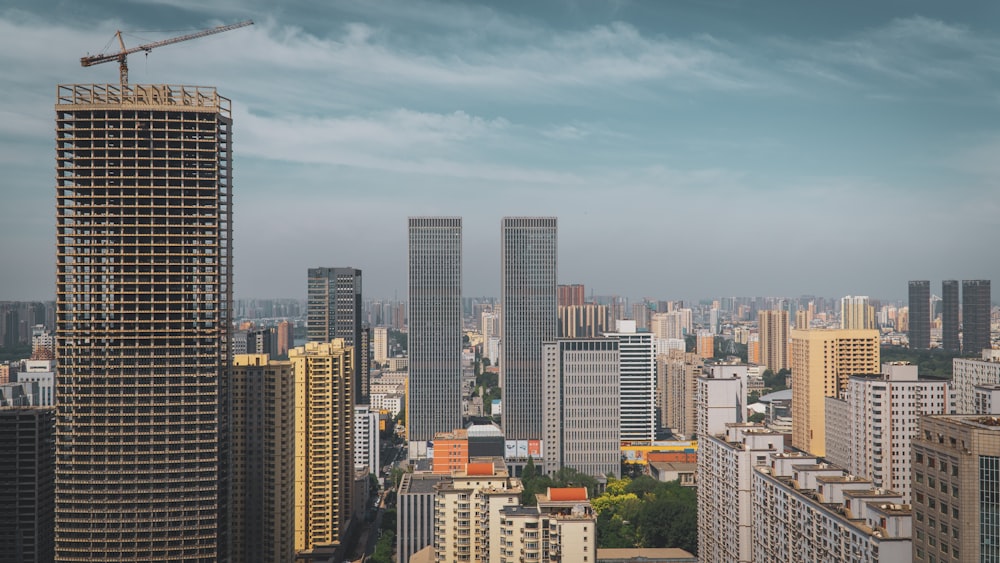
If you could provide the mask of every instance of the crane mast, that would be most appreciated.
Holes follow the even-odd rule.
[[[142,51],[149,52],[154,48],[198,38],[248,26],[253,24],[252,19],[240,22],[216,27],[181,36],[145,44],[130,48],[126,48],[121,30],[117,31],[115,35],[120,47],[120,52],[81,57],[81,66],[86,67],[107,62],[118,61],[120,74],[120,82],[123,87],[128,85],[128,76],[127,55]]]

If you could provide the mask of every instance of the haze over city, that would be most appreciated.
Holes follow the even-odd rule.
[[[559,217],[559,276],[561,283],[585,283],[589,292],[679,298],[731,295],[863,294],[903,299],[908,279],[1000,279],[995,247],[1000,228],[998,148],[998,7],[990,2],[893,2],[820,4],[791,2],[527,2],[463,3],[396,1],[356,2],[197,2],[170,0],[141,5],[119,2],[0,4],[0,67],[6,71],[0,98],[0,186],[6,211],[0,225],[3,299],[50,299],[53,294],[53,94],[57,83],[117,82],[115,65],[80,69],[79,57],[102,51],[119,28],[130,46],[238,19],[254,18],[252,28],[130,58],[135,83],[212,84],[234,101],[235,297],[304,296],[307,267],[337,265],[364,269],[366,296],[405,296],[407,215],[454,215],[464,217],[464,295],[498,295],[500,219],[505,215],[551,215]]]

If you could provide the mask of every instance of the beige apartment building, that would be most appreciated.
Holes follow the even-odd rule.
[[[232,460],[232,559],[247,563],[290,563],[294,558],[293,534],[295,454],[294,381],[293,363],[289,361],[270,360],[268,354],[234,355],[231,382],[232,396],[231,444]]]
[[[549,488],[546,492],[537,495],[537,506],[513,506],[502,509],[500,533],[502,545],[499,554],[491,554],[491,560],[500,563],[516,563],[524,561],[542,561],[591,562],[596,561],[596,515],[592,509],[586,487],[574,488]]]
[[[760,364],[776,373],[782,369],[790,368],[788,353],[789,321],[788,312],[783,310],[764,310],[758,312],[759,330]]]
[[[880,344],[878,330],[811,329],[813,330],[792,330],[792,413],[793,423],[792,446],[819,456],[825,455],[826,443],[825,420],[825,397],[835,397],[846,388],[851,375],[880,374]]]
[[[354,417],[352,387],[354,348],[346,345],[344,339],[335,339],[330,342],[311,342],[289,351],[289,359],[294,366],[295,392],[295,500],[294,547],[297,552],[308,552],[340,543],[352,513],[352,489],[354,477],[353,444],[352,438]]]
[[[704,360],[696,354],[679,350],[671,350],[667,353],[657,355],[657,401],[661,419],[661,426],[671,428],[675,434],[691,437],[696,431],[695,391],[697,387],[697,379],[703,374]]]
[[[495,561],[490,554],[499,554],[505,541],[500,533],[502,516],[502,511],[505,507],[518,505],[523,491],[520,481],[509,475],[501,459],[469,462],[465,471],[454,471],[451,476],[435,486],[434,513],[434,535],[435,561],[442,563]]]

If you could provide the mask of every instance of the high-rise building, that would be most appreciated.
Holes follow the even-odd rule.
[[[709,331],[701,330],[697,332],[696,339],[696,350],[698,355],[704,359],[712,359],[715,355],[715,348],[714,335]]]
[[[918,420],[921,415],[954,413],[955,395],[949,381],[936,379],[918,380],[918,366],[905,363],[882,364],[882,375],[856,375],[850,377],[848,385],[841,398],[826,397],[826,459],[846,469],[852,474],[871,479],[875,487],[891,489],[902,496],[904,503],[909,503],[911,482],[910,443],[916,431]]]
[[[651,312],[648,303],[644,301],[637,303],[633,303],[632,308],[632,320],[635,322],[637,329],[644,330],[649,330]]]
[[[208,86],[116,85],[59,85],[56,104],[57,298],[56,561],[228,561],[229,413],[230,332],[232,295],[232,125],[230,101]]]
[[[380,366],[385,363],[388,356],[388,331],[387,327],[373,327],[373,351],[374,361]]]
[[[931,318],[930,305],[930,282],[925,280],[909,281],[908,308],[909,330],[908,338],[910,349],[928,349],[930,345],[930,322]]]
[[[911,562],[923,563],[934,561],[941,563],[1000,560],[1000,480],[1000,418],[993,416],[965,415],[945,416],[923,416],[915,438],[911,443],[913,476],[912,491],[913,529],[913,549]]]
[[[359,404],[367,404],[369,374],[365,369],[368,363],[362,361],[361,351],[362,337],[362,270],[353,268],[330,268],[323,267],[308,269],[307,292],[307,313],[306,328],[308,341],[325,343],[337,338],[344,339],[345,345],[355,348],[356,369],[354,386],[355,402]]]
[[[436,561],[446,562],[463,561],[473,561],[477,562],[498,561],[507,539],[499,533],[490,533],[500,529],[502,508],[518,505],[523,488],[519,480],[510,476],[506,468],[500,469],[496,465],[502,465],[502,460],[470,462],[464,471],[454,471],[450,477],[435,487],[434,516],[435,537],[433,543],[436,554]]]
[[[558,306],[559,326],[558,337],[563,338],[586,338],[598,336],[609,330],[607,306],[590,303],[577,306]]]
[[[876,328],[875,322],[874,307],[870,304],[868,296],[847,296],[841,299],[840,306],[840,320],[842,329],[855,329],[859,330],[872,329]]]
[[[606,333],[604,336],[618,341],[618,354],[620,361],[619,373],[620,379],[619,389],[620,427],[620,439],[624,441],[654,441],[656,436],[656,354],[652,333],[637,331],[635,321],[617,321],[616,332]]]
[[[312,553],[336,546],[343,541],[352,511],[352,490],[354,478],[353,439],[354,410],[352,385],[353,381],[354,349],[346,345],[343,339],[335,339],[328,343],[310,342],[289,351],[289,359],[293,365],[295,382],[295,508],[294,545],[296,552]]]
[[[959,326],[960,322],[959,305],[960,301],[959,284],[958,280],[943,280],[942,285],[942,347],[945,351],[954,352],[959,352],[961,348],[959,336]]]
[[[695,353],[688,353],[681,350],[671,350],[666,354],[658,354],[657,362],[658,385],[662,391],[659,403],[661,411],[661,426],[672,429],[673,433],[692,438],[696,432],[696,420],[695,397],[697,386],[697,378],[701,376],[704,365],[703,359]]]
[[[619,379],[621,366],[619,355],[619,338],[590,338],[586,339],[562,339],[543,343],[543,391],[545,400],[543,453],[545,473],[552,474],[565,467],[574,469],[591,476],[620,475],[621,460],[620,447],[620,427],[624,426],[619,405]]]
[[[558,285],[558,307],[581,306],[585,304],[585,289],[583,284],[574,284],[562,285]]]
[[[408,219],[409,367],[410,372],[408,397],[409,403],[406,409],[410,459],[427,456],[426,444],[438,432],[445,432],[462,427],[462,407],[461,384],[463,331],[461,301],[462,281],[462,219],[457,217],[412,217]]]
[[[681,309],[663,313],[656,313],[651,316],[650,326],[650,330],[657,339],[684,339],[686,335],[692,333],[693,323],[693,315],[691,309]]]
[[[354,464],[356,468],[366,467],[369,473],[378,475],[381,470],[380,460],[379,413],[367,405],[356,405],[354,416]]]
[[[810,329],[812,330],[792,330],[792,415],[793,423],[792,446],[819,456],[825,455],[826,442],[825,421],[825,397],[835,397],[846,388],[851,375],[880,374],[880,341],[878,330]]]
[[[0,560],[30,563],[45,563],[54,560],[55,464],[55,410],[50,408],[14,407],[0,407],[0,501]]]
[[[499,554],[491,553],[491,561],[502,563],[519,563],[523,561],[564,561],[585,562],[597,560],[596,513],[592,510],[586,487],[569,487],[561,488],[549,487],[546,492],[536,494],[536,506],[509,506],[502,509],[501,528],[497,531],[505,541]],[[539,530],[546,530],[549,532],[539,535]]]
[[[696,432],[699,439],[704,436],[711,436],[725,433],[728,424],[738,424],[746,422],[747,402],[747,384],[748,366],[741,364],[719,364],[710,366],[697,380],[697,389],[695,394]]]
[[[232,557],[234,561],[264,563],[293,561],[295,458],[295,392],[293,367],[290,361],[271,360],[266,354],[233,356],[232,387],[232,453],[233,461],[231,506],[232,522]]]
[[[956,412],[960,414],[993,414],[988,410],[982,410],[976,400],[977,387],[992,387],[1000,385],[1000,350],[984,349],[980,359],[964,358],[954,358],[953,363],[953,373],[952,382],[956,395]]]
[[[963,352],[970,354],[979,354],[985,349],[991,348],[991,295],[990,280],[962,280],[962,330]]]
[[[404,473],[400,482],[397,497],[397,519],[396,523],[397,553],[399,563],[409,563],[411,555],[434,543],[434,504],[436,486],[449,478],[444,475],[429,473]]]
[[[558,327],[557,296],[557,219],[553,217],[505,217],[502,222],[501,275],[501,352],[502,426],[507,440],[543,440],[542,343],[556,338]]]
[[[788,312],[784,310],[763,310],[758,312],[760,352],[760,364],[776,373],[781,370],[791,368],[788,356],[788,347],[789,327]]]

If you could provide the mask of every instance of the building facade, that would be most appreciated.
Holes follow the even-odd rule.
[[[952,416],[929,416],[921,419],[918,434],[911,443],[913,476],[912,490],[913,526],[913,544],[912,561],[919,563],[946,563],[972,561],[1000,561],[1000,418],[993,416],[956,415]]]
[[[510,477],[506,470],[497,468],[494,461],[470,462],[465,471],[456,471],[447,479],[440,482],[435,488],[434,515],[434,538],[435,560],[439,563],[449,563],[461,561],[485,562],[496,561],[495,556],[501,553],[508,539],[500,534],[503,508],[518,505],[523,488],[519,480]]]
[[[787,310],[764,310],[758,312],[759,334],[760,364],[776,373],[783,369],[787,369],[791,367],[788,355],[789,321]]]
[[[661,390],[658,394],[663,428],[669,428],[676,434],[691,438],[696,432],[696,419],[695,398],[698,377],[702,375],[704,364],[702,358],[696,354],[679,350],[671,350],[666,354],[658,354],[657,359],[657,381]]]
[[[960,301],[959,284],[958,280],[944,280],[942,283],[942,347],[945,351],[952,352],[959,352],[961,348],[959,336],[960,317],[959,308]]]
[[[618,321],[616,331],[604,334],[606,338],[617,340],[620,364],[619,370],[620,376],[619,385],[620,439],[624,441],[655,441],[657,425],[655,404],[656,374],[655,350],[652,333],[647,332],[637,332],[637,327],[634,321]]]
[[[561,339],[543,344],[544,446],[543,454],[545,474],[553,474],[566,466],[588,475],[599,477],[609,474],[620,476],[620,377],[619,340],[610,338],[593,338],[589,339]]]
[[[397,515],[396,542],[398,563],[409,563],[411,556],[428,546],[432,546],[434,541],[435,487],[447,478],[447,476],[427,473],[406,473],[402,476],[397,495]]]
[[[812,330],[792,330],[792,415],[793,423],[792,446],[820,456],[825,455],[826,442],[825,417],[825,398],[838,396],[847,386],[849,378],[854,375],[880,373],[880,341],[878,330],[810,329]]]
[[[876,329],[875,320],[874,307],[870,304],[868,296],[847,296],[841,299],[840,306],[840,313],[841,329],[861,330]]]
[[[507,440],[543,440],[542,343],[556,338],[558,327],[557,293],[557,220],[553,217],[505,217],[502,222],[501,237],[501,345],[500,376],[502,399],[502,426]]]
[[[362,368],[361,354],[362,334],[362,270],[353,268],[332,268],[322,267],[308,269],[307,288],[307,316],[306,323],[307,341],[326,343],[334,339],[344,339],[345,345],[355,348],[356,372],[354,386],[356,404],[368,404],[368,382],[370,374]]]
[[[963,352],[970,354],[980,354],[982,350],[991,348],[991,293],[990,280],[962,280],[962,328]]]
[[[426,444],[438,432],[446,432],[462,426],[462,404],[461,385],[463,332],[461,298],[462,284],[462,219],[455,217],[412,217],[408,219],[409,368],[410,374],[406,414],[410,458],[426,457]]]
[[[54,559],[55,466],[55,410],[51,408],[0,407],[0,459],[0,522],[0,560],[27,563],[45,563]]]
[[[327,343],[309,342],[288,352],[294,370],[295,410],[295,498],[294,547],[297,552],[312,552],[340,544],[344,538],[352,510],[352,489],[354,478],[353,439],[354,410],[353,397],[353,381],[354,349],[346,345],[342,338]]]
[[[512,506],[502,509],[499,536],[504,539],[498,554],[491,553],[490,560],[502,563],[518,563],[524,561],[562,561],[585,562],[596,561],[596,515],[592,509],[586,488],[550,488],[544,493],[537,494],[537,506]]]
[[[370,474],[379,475],[381,470],[379,422],[379,413],[367,405],[356,405],[354,415],[354,464],[356,469],[366,468]]]
[[[908,317],[909,329],[908,336],[910,349],[930,349],[930,326],[931,322],[930,299],[930,282],[926,280],[917,281],[909,281],[908,288]]]
[[[232,549],[232,560],[250,563],[292,563],[293,559],[295,459],[294,376],[292,362],[272,360],[265,354],[234,356],[231,385],[232,389]]]
[[[608,312],[606,305],[590,304],[582,304],[584,305],[558,306],[559,326],[558,337],[563,338],[584,338],[598,336],[609,331]]]
[[[56,250],[57,450],[56,561],[228,561],[229,411],[230,334],[232,293],[232,125],[230,101],[206,86],[98,85],[59,85],[56,106]]]
[[[979,409],[976,400],[976,386],[1000,386],[1000,350],[983,349],[981,359],[959,358],[953,359],[953,371],[952,382],[954,386],[956,395],[956,409],[958,414],[989,414]]]

